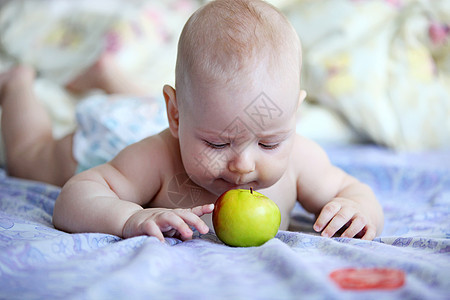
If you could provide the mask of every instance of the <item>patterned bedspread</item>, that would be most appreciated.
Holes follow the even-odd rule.
[[[332,161],[361,180],[372,186],[384,208],[386,218],[384,233],[373,241],[342,238],[323,238],[311,232],[312,217],[297,206],[292,217],[294,227],[300,228],[302,232],[280,231],[275,238],[260,247],[248,248],[234,248],[223,245],[213,234],[196,235],[194,240],[184,242],[167,238],[164,244],[151,237],[143,236],[125,240],[107,234],[68,234],[54,229],[51,222],[53,206],[60,189],[45,184],[15,179],[0,173],[0,299],[7,299],[162,299],[214,299],[218,298],[243,299],[390,299],[450,299],[450,152],[396,153],[373,146],[348,146],[327,149]]]

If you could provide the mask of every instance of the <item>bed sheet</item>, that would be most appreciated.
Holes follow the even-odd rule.
[[[275,238],[260,247],[234,248],[223,245],[212,233],[204,235],[196,233],[194,240],[183,242],[170,237],[163,244],[155,238],[143,236],[123,240],[115,236],[97,233],[70,234],[54,229],[51,222],[53,206],[60,189],[50,185],[8,177],[3,170],[0,175],[0,299],[7,299],[194,299],[304,299],[450,299],[450,241],[450,152],[397,153],[375,146],[348,146],[326,149],[334,163],[373,187],[385,211],[385,229],[381,236],[372,241],[343,238],[323,238],[311,232],[312,217],[297,206],[292,216],[293,224],[303,228],[302,232],[280,231]],[[406,279],[400,287],[388,289],[343,289],[329,276],[332,272],[347,268],[389,268],[403,271]]]

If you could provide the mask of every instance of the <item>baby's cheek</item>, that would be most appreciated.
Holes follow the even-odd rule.
[[[205,151],[193,154],[186,161],[184,165],[188,174],[197,180],[197,185],[200,182],[208,182],[216,178],[220,178],[222,173],[227,169],[226,160],[218,155],[214,155]]]
[[[261,166],[258,171],[258,181],[268,187],[274,184],[281,178],[285,171],[285,167],[275,163],[270,163],[270,162]]]

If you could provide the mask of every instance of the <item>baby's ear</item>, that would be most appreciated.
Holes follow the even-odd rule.
[[[169,85],[164,85],[163,89],[163,93],[165,100],[166,104],[166,108],[169,125],[169,128],[172,134],[175,138],[178,138],[179,120],[179,114],[178,105],[176,97],[176,90],[172,87]]]
[[[307,95],[307,94],[305,90],[301,90],[300,92],[299,99],[299,104],[298,102],[299,106],[305,99]]]
[[[300,90],[299,98],[298,100],[297,107],[296,111],[297,111],[300,105],[305,99],[307,95],[306,91],[304,90]]]

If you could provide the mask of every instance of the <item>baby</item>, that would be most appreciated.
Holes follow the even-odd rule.
[[[370,241],[383,230],[383,212],[370,188],[331,164],[323,150],[315,143],[296,134],[296,110],[307,94],[300,88],[301,46],[295,30],[280,12],[265,2],[254,0],[218,0],[209,3],[194,13],[185,26],[180,37],[176,69],[176,90],[167,84],[163,89],[170,128],[127,147],[109,162],[77,174],[65,184],[55,204],[53,222],[56,228],[70,232],[103,232],[127,238],[140,235],[154,236],[164,242],[164,236],[175,236],[183,240],[191,239],[193,234],[191,226],[203,234],[208,232],[209,217],[218,196],[229,189],[252,187],[271,198],[280,208],[282,219],[280,230],[287,230],[291,211],[297,201],[308,211],[318,216],[313,228],[323,236],[330,237],[338,233],[344,237],[359,237]]]

